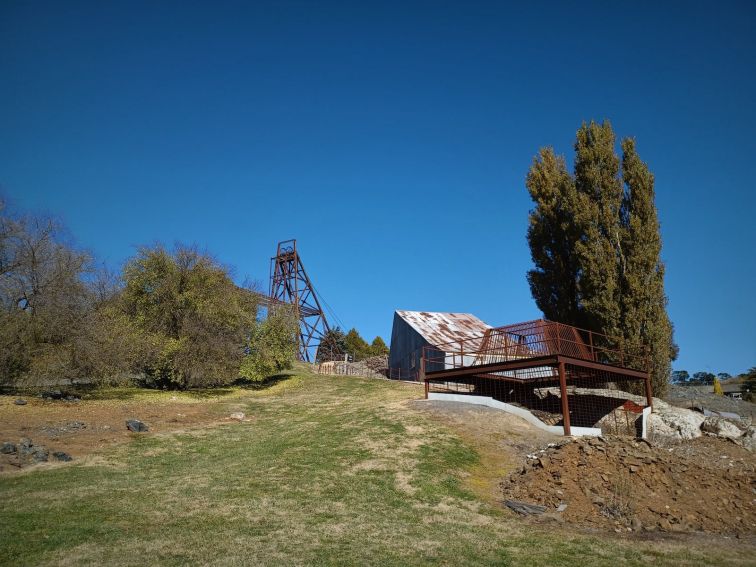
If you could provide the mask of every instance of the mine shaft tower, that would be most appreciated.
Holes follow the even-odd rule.
[[[296,240],[278,242],[276,256],[271,259],[270,276],[269,309],[274,309],[279,305],[285,304],[292,305],[299,322],[298,343],[298,357],[301,361],[314,362],[319,345],[326,334],[330,329],[326,317],[314,288],[306,272],[297,250]]]

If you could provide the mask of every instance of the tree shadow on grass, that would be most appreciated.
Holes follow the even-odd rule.
[[[150,402],[150,397],[156,401],[170,401],[174,397],[189,398],[197,400],[210,399],[215,399],[233,394],[237,389],[230,387],[202,388],[197,389],[175,390],[139,387],[124,387],[112,388],[104,387],[106,388],[93,389],[86,394],[85,398],[89,400],[103,400],[127,401],[140,398]]]
[[[273,375],[262,380],[251,380],[244,378],[238,378],[233,385],[247,390],[258,391],[267,389],[279,383],[289,379],[297,374],[297,372],[293,370],[289,370]]]
[[[295,369],[285,371],[261,380],[249,380],[241,377],[228,386],[224,386],[189,389],[165,389],[131,385],[109,386],[80,383],[71,384],[65,387],[49,388],[61,392],[63,399],[54,401],[72,401],[64,399],[68,396],[87,400],[108,401],[132,401],[136,399],[141,399],[145,401],[170,401],[174,397],[189,398],[195,400],[205,400],[222,398],[234,394],[240,389],[254,391],[262,391],[301,373]],[[6,387],[0,389],[0,395],[15,395],[23,397],[32,397],[46,390],[38,387],[32,388]]]

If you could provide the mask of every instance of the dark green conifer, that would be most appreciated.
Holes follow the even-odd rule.
[[[650,347],[650,369],[655,395],[662,395],[666,392],[672,361],[676,358],[677,348],[673,340],[673,328],[666,311],[667,300],[664,290],[664,265],[661,260],[661,240],[654,198],[654,177],[637,155],[633,139],[622,140],[623,155],[621,162],[615,151],[615,135],[608,121],[599,124],[592,121],[578,129],[575,150],[574,176],[568,173],[563,156],[556,156],[551,148],[542,149],[534,160],[526,180],[526,186],[535,204],[531,212],[527,237],[535,267],[527,275],[533,297],[547,318],[616,337],[615,347],[641,343]]]

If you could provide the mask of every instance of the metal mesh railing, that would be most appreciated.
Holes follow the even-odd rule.
[[[643,380],[626,377],[592,368],[565,365],[567,404],[571,427],[583,427],[600,428],[604,434],[640,435],[642,410],[647,406],[647,400],[643,393]],[[448,378],[426,378],[428,393],[451,394],[489,397],[502,402],[526,409],[547,425],[564,426],[563,401],[556,368],[549,368],[554,371],[548,376],[542,375],[529,380],[507,379],[493,375],[479,375]]]
[[[503,362],[520,361],[558,355],[642,371],[647,369],[648,349],[641,345],[630,345],[619,339],[612,338],[605,335],[559,323],[545,320],[537,320],[490,329],[480,336],[462,339],[442,344],[424,347],[423,356],[426,371],[431,372],[438,370],[488,365]]]

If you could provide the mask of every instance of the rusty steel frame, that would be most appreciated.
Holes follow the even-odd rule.
[[[605,335],[559,323],[541,319],[490,329],[482,336],[463,339],[444,344],[423,347],[419,379],[425,383],[425,394],[427,399],[431,382],[473,379],[485,379],[503,382],[538,385],[549,383],[560,387],[564,435],[570,435],[570,411],[567,390],[568,384],[578,384],[588,378],[593,371],[621,381],[643,381],[647,406],[652,407],[652,390],[648,368],[648,348],[641,345],[626,345],[620,349],[613,346],[622,343]],[[518,377],[516,370],[533,370],[532,376]]]
[[[307,362],[313,362],[320,343],[324,336],[330,329],[329,325],[314,288],[306,272],[298,252],[295,239],[278,242],[276,256],[271,258],[270,275],[269,309],[274,309],[278,306],[286,304],[292,305],[299,323],[298,340],[298,359]]]

